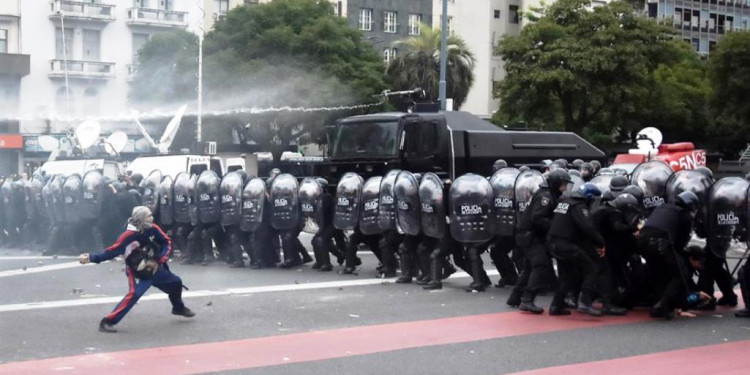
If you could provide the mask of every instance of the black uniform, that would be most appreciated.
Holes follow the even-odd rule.
[[[595,252],[595,248],[605,247],[605,242],[601,235],[592,222],[585,198],[575,194],[570,197],[563,198],[556,206],[549,233],[549,241],[550,251],[557,260],[560,281],[554,295],[551,308],[564,308],[564,299],[569,290],[574,289],[577,281],[581,279],[581,307],[590,308],[593,296],[597,288],[597,268],[595,260],[598,256]]]
[[[639,248],[648,265],[653,282],[660,297],[658,302],[652,307],[652,316],[668,316],[676,307],[680,306],[688,290],[688,272],[687,261],[684,250],[690,239],[693,221],[688,209],[676,204],[668,203],[658,207],[652,212],[642,230],[639,240]]]
[[[554,274],[551,260],[546,249],[546,237],[549,229],[553,211],[556,206],[560,193],[558,192],[553,193],[548,187],[541,187],[533,196],[529,205],[520,217],[516,233],[516,250],[522,251],[525,256],[521,272],[512,294],[508,301],[508,305],[517,305],[522,301],[533,302],[536,294],[553,282],[549,277]]]
[[[628,268],[628,263],[635,252],[636,242],[634,234],[637,230],[637,223],[634,219],[629,221],[624,213],[610,204],[605,203],[592,213],[591,218],[596,228],[602,236],[606,244],[606,256],[596,261],[599,268],[599,290],[606,305],[612,303],[615,298],[615,287],[629,288],[632,282]],[[632,263],[639,263],[640,257]]]
[[[318,233],[315,234],[312,240],[312,244],[316,262],[320,271],[328,271],[332,270],[330,258],[330,253],[337,254],[337,251],[333,243],[335,228],[333,224],[334,213],[334,203],[332,195],[328,192],[324,192],[321,203],[322,216],[323,222]]]

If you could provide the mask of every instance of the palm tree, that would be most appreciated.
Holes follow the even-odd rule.
[[[403,52],[399,51],[399,56],[393,60],[387,68],[386,75],[394,89],[399,90],[411,89],[417,87],[424,89],[429,97],[433,100],[437,100],[439,92],[439,79],[441,32],[440,28],[432,28],[422,22],[420,26],[420,35],[411,37],[393,43],[394,48],[401,48]],[[475,65],[475,58],[462,39],[454,35],[449,35],[447,41],[447,70],[446,75],[447,97],[454,100],[454,108],[458,109],[465,100],[474,80],[473,69]]]

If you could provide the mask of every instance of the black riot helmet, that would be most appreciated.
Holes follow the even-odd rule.
[[[519,172],[523,172],[528,171],[531,169],[528,166],[524,165],[522,165],[522,166],[518,168]]]
[[[581,176],[585,181],[589,181],[590,180],[595,176],[594,169],[593,165],[590,163],[585,163],[585,162],[580,165]]]
[[[601,163],[597,160],[594,160],[590,161],[590,163],[593,167],[594,170],[593,171],[595,175],[598,174],[599,171],[602,167]]]
[[[682,207],[686,208],[692,212],[696,212],[699,207],[700,201],[696,194],[691,191],[684,191],[678,195],[677,200],[677,204]]]
[[[573,183],[573,181],[566,169],[555,169],[548,173],[546,177],[546,184],[549,188],[551,193],[558,197],[561,193],[560,188],[562,186],[566,186]]]
[[[581,172],[577,169],[569,169],[568,171],[571,176],[576,176],[582,178],[582,176]]]
[[[708,167],[702,166],[700,167],[695,168],[695,171],[699,172],[703,174],[707,177],[712,181],[714,180],[714,176],[712,171]],[[750,176],[750,173],[747,175]]]
[[[630,194],[626,193],[621,193],[623,194],[618,195],[615,199],[611,201],[611,205],[616,208],[622,211],[637,211],[640,205],[639,201],[636,197]]]
[[[329,183],[328,182],[325,178],[316,178],[316,180],[321,187],[321,188],[326,189]]]
[[[572,164],[573,168],[578,169],[580,169],[581,165],[585,162],[581,159],[577,159],[573,160],[571,164]]]
[[[132,186],[138,187],[143,179],[143,175],[139,173],[135,173],[129,177],[132,184]]]
[[[636,185],[629,185],[623,189],[621,193],[624,194],[628,194],[633,196],[639,201],[637,202],[642,202],[645,196],[643,189]]]
[[[558,165],[561,168],[567,169],[568,167],[568,162],[566,159],[562,158],[558,159],[556,159],[553,163]]]
[[[269,180],[274,180],[272,179],[280,174],[281,174],[281,170],[277,168],[273,168],[270,172],[269,170]]]
[[[629,181],[626,177],[622,176],[614,176],[610,181],[609,187],[612,192],[616,195],[622,192],[623,189],[625,188],[629,185]]]
[[[507,162],[503,159],[497,159],[493,164],[493,173],[500,169],[505,168],[508,166]]]

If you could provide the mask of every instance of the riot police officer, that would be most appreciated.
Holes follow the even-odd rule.
[[[681,298],[687,291],[688,272],[686,267],[684,250],[689,242],[693,225],[693,217],[699,203],[698,197],[692,191],[686,191],[679,194],[675,203],[666,203],[655,208],[648,218],[641,231],[639,248],[648,265],[651,270],[657,290],[662,291],[659,301],[653,305],[650,313],[651,317],[666,318],[671,318],[674,310],[679,306]]]
[[[558,269],[560,280],[550,307],[550,315],[566,315],[571,313],[564,307],[564,299],[569,290],[574,288],[577,279],[581,278],[581,294],[578,311],[594,316],[601,316],[602,312],[592,306],[593,295],[596,291],[597,276],[594,256],[603,257],[605,253],[605,243],[603,238],[591,221],[588,205],[596,197],[601,196],[601,192],[595,184],[587,183],[560,200],[555,209],[549,232],[549,246],[551,254],[557,259]],[[596,254],[592,254],[592,245],[596,250]]]
[[[553,212],[561,195],[567,190],[569,184],[573,182],[568,172],[563,169],[556,169],[548,174],[547,178],[540,186],[539,190],[533,195],[528,207],[520,217],[516,234],[516,247],[524,253],[525,259],[522,271],[511,295],[506,302],[509,306],[518,307],[522,310],[539,314],[544,312],[543,308],[536,306],[534,302],[536,295],[542,290],[549,280],[544,279],[553,274],[551,261],[546,249],[546,239],[550,226]]]

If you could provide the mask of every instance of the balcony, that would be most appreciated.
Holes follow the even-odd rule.
[[[59,19],[63,16],[65,20],[72,19],[99,22],[111,22],[115,20],[114,5],[79,1],[59,0],[53,0],[50,4],[51,8],[50,19]]]
[[[6,75],[20,78],[30,74],[30,55],[20,54],[16,54],[0,53],[0,75]]]
[[[101,80],[114,78],[114,63],[89,61],[82,61],[68,60],[66,64],[63,60],[50,60],[50,69],[49,78],[64,78],[67,72],[68,78],[97,79]]]
[[[187,12],[183,12],[159,9],[139,8],[128,8],[128,25],[135,25],[159,27],[170,27],[187,28],[188,24],[187,19]]]

